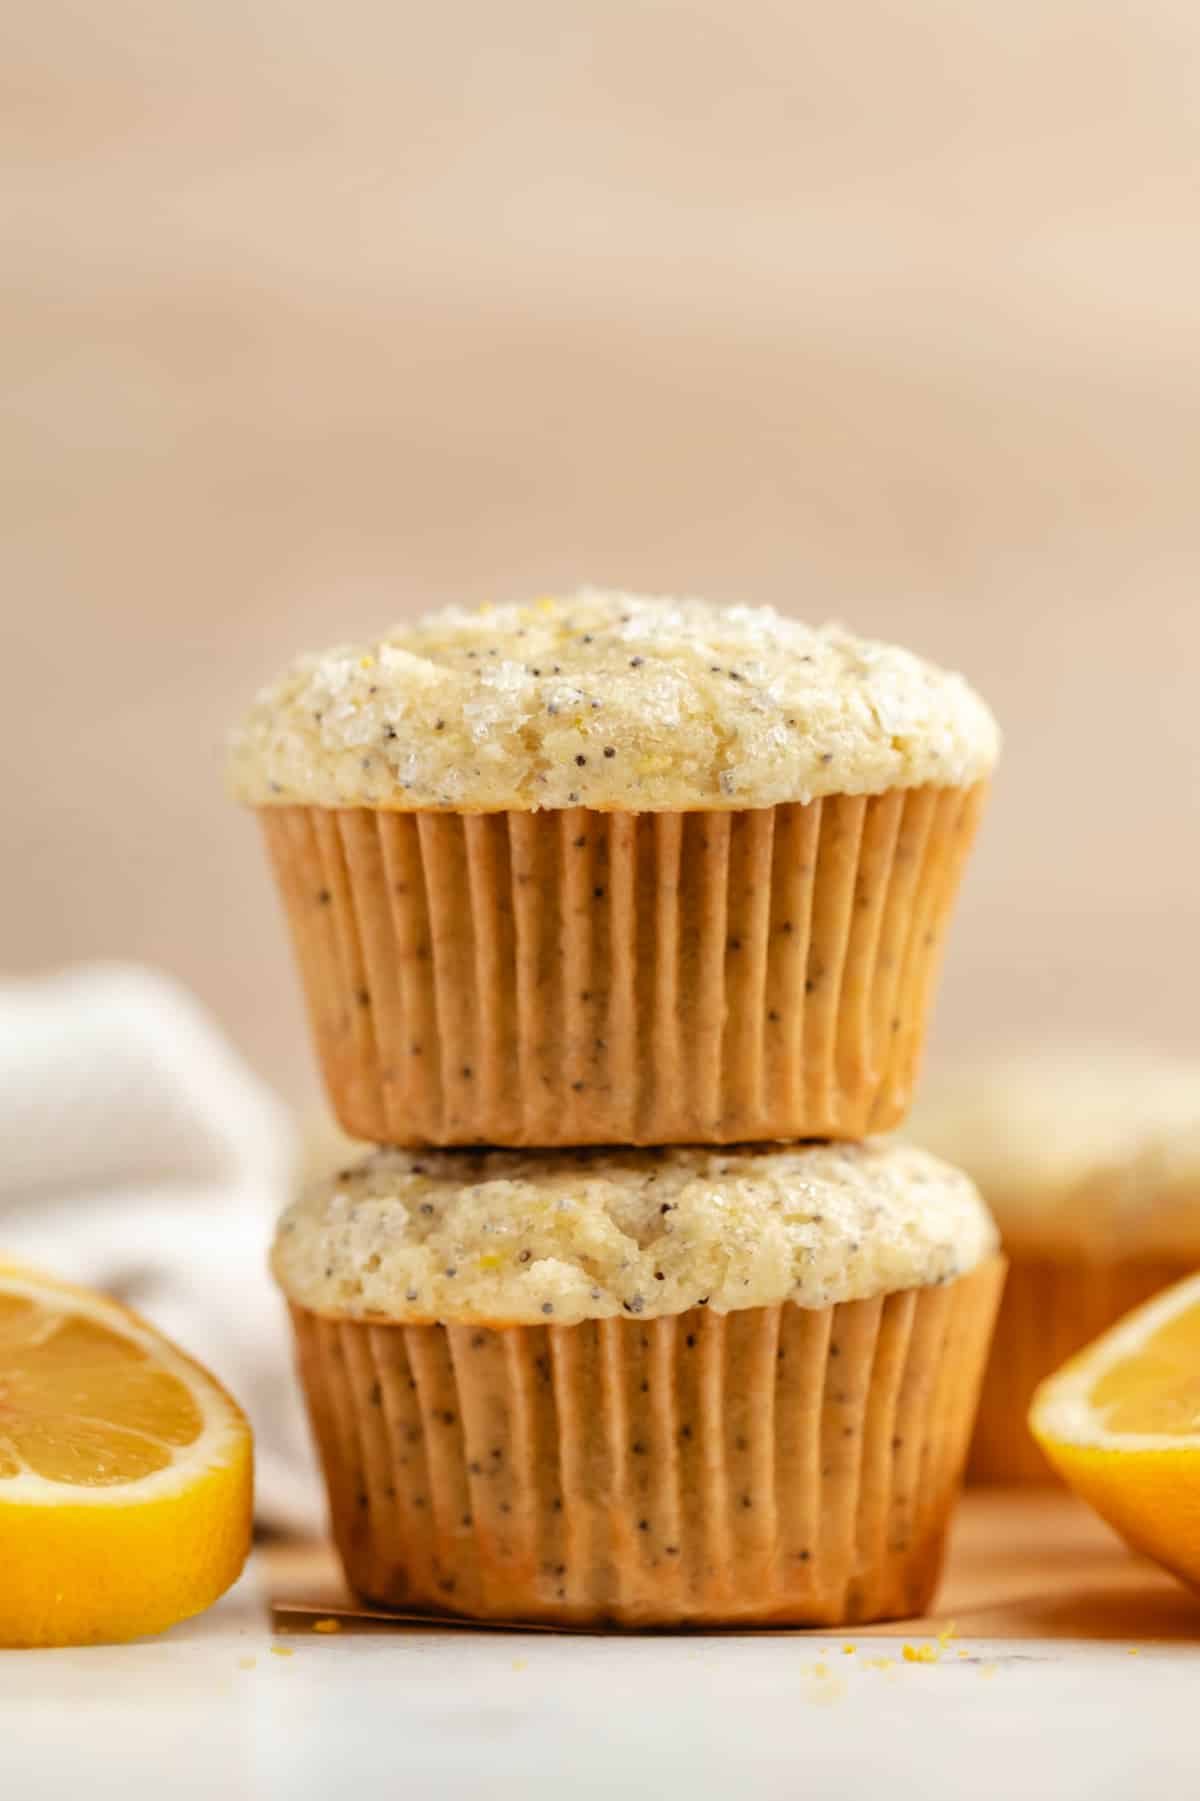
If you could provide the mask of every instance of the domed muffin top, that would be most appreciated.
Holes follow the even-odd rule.
[[[902,649],[853,636],[835,625],[812,628],[768,609],[586,590],[571,597],[432,614],[369,643],[301,657],[260,694],[233,740],[230,769],[233,792],[246,803],[476,811],[593,808],[628,812],[761,807],[837,794],[873,794],[897,787],[968,784],[988,774],[999,750],[997,727],[987,707],[963,680]]]
[[[313,1311],[341,1317],[493,1324],[568,1324],[591,1318],[671,1316],[703,1304],[720,1313],[789,1301],[811,1309],[949,1280],[981,1263],[997,1243],[991,1219],[968,1177],[921,1151],[897,1142],[878,1140],[855,1144],[557,1152],[414,1152],[386,1149],[310,1188],[279,1223],[273,1256],[275,1275],[290,1298]]]

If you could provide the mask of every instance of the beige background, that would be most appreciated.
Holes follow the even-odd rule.
[[[758,599],[901,639],[969,672],[1002,715],[1009,749],[951,947],[935,1050],[1079,1027],[1195,1042],[1200,372],[1200,10],[1192,0],[854,0],[837,8],[771,0],[679,5],[617,0],[329,5],[326,0],[45,0],[5,9],[2,52],[3,432],[4,962],[20,971],[99,953],[148,957],[194,984],[260,1066],[298,1096],[314,1084],[287,952],[253,828],[221,794],[221,734],[253,689],[292,649],[369,631],[429,602],[511,596],[583,579]]]

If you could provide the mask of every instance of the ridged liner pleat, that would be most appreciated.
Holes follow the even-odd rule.
[[[326,1086],[342,1126],[356,1137],[397,1144],[665,1144],[862,1136],[897,1124],[908,1108],[944,931],[985,794],[983,784],[968,789],[926,788],[753,811],[639,815],[575,811],[466,816],[284,807],[260,810],[295,941]]]
[[[1027,1414],[1036,1387],[1073,1355],[1133,1308],[1194,1271],[1195,1264],[1182,1259],[1076,1262],[1025,1259],[1014,1256],[998,1317],[992,1353],[984,1379],[975,1433],[970,1448],[968,1480],[984,1483],[1047,1483],[1059,1481],[1027,1429]]]
[[[920,1613],[933,1597],[947,1524],[960,1481],[1004,1268],[995,1258],[950,1284],[808,1312],[789,1303],[720,1316],[701,1308],[664,1321],[609,1320],[564,1327],[405,1326],[329,1320],[293,1306],[300,1369],[327,1479],[335,1537],[352,1587],[375,1604],[496,1619],[637,1625],[768,1623],[833,1626]]]

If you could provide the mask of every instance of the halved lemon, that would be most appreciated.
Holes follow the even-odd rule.
[[[252,1515],[252,1439],[246,1417],[217,1381],[135,1315],[100,1295],[0,1263],[0,1646],[45,1646],[121,1641],[158,1631],[209,1606],[238,1577],[249,1547]]]
[[[1190,1277],[1137,1308],[1041,1384],[1030,1407],[1030,1428],[1046,1455],[1069,1484],[1136,1549],[1153,1558],[1185,1582],[1200,1588],[1200,1277]]]

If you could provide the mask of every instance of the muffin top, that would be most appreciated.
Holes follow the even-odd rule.
[[[1006,1246],[1030,1255],[1106,1258],[1200,1256],[1200,1064],[1143,1048],[1033,1049],[965,1068],[940,1083],[930,1083],[909,1121],[913,1135],[968,1170],[993,1208]]]
[[[962,680],[903,650],[852,636],[837,626],[809,627],[765,609],[587,590],[571,597],[469,610],[453,608],[397,628],[379,641],[301,657],[259,696],[232,743],[230,770],[236,797],[250,803],[476,811],[590,808],[638,811],[752,807],[929,784],[962,785],[986,775],[998,755],[998,730],[986,706]]]
[[[290,1299],[326,1315],[418,1322],[571,1324],[591,1318],[676,1315],[701,1304],[721,1313],[790,1300],[808,1309],[949,1280],[979,1263],[995,1246],[996,1229],[968,1178],[914,1147],[878,1140],[860,1144],[706,1150],[527,1152],[412,1152],[384,1149],[312,1188],[284,1214],[272,1256],[274,1273]]]

